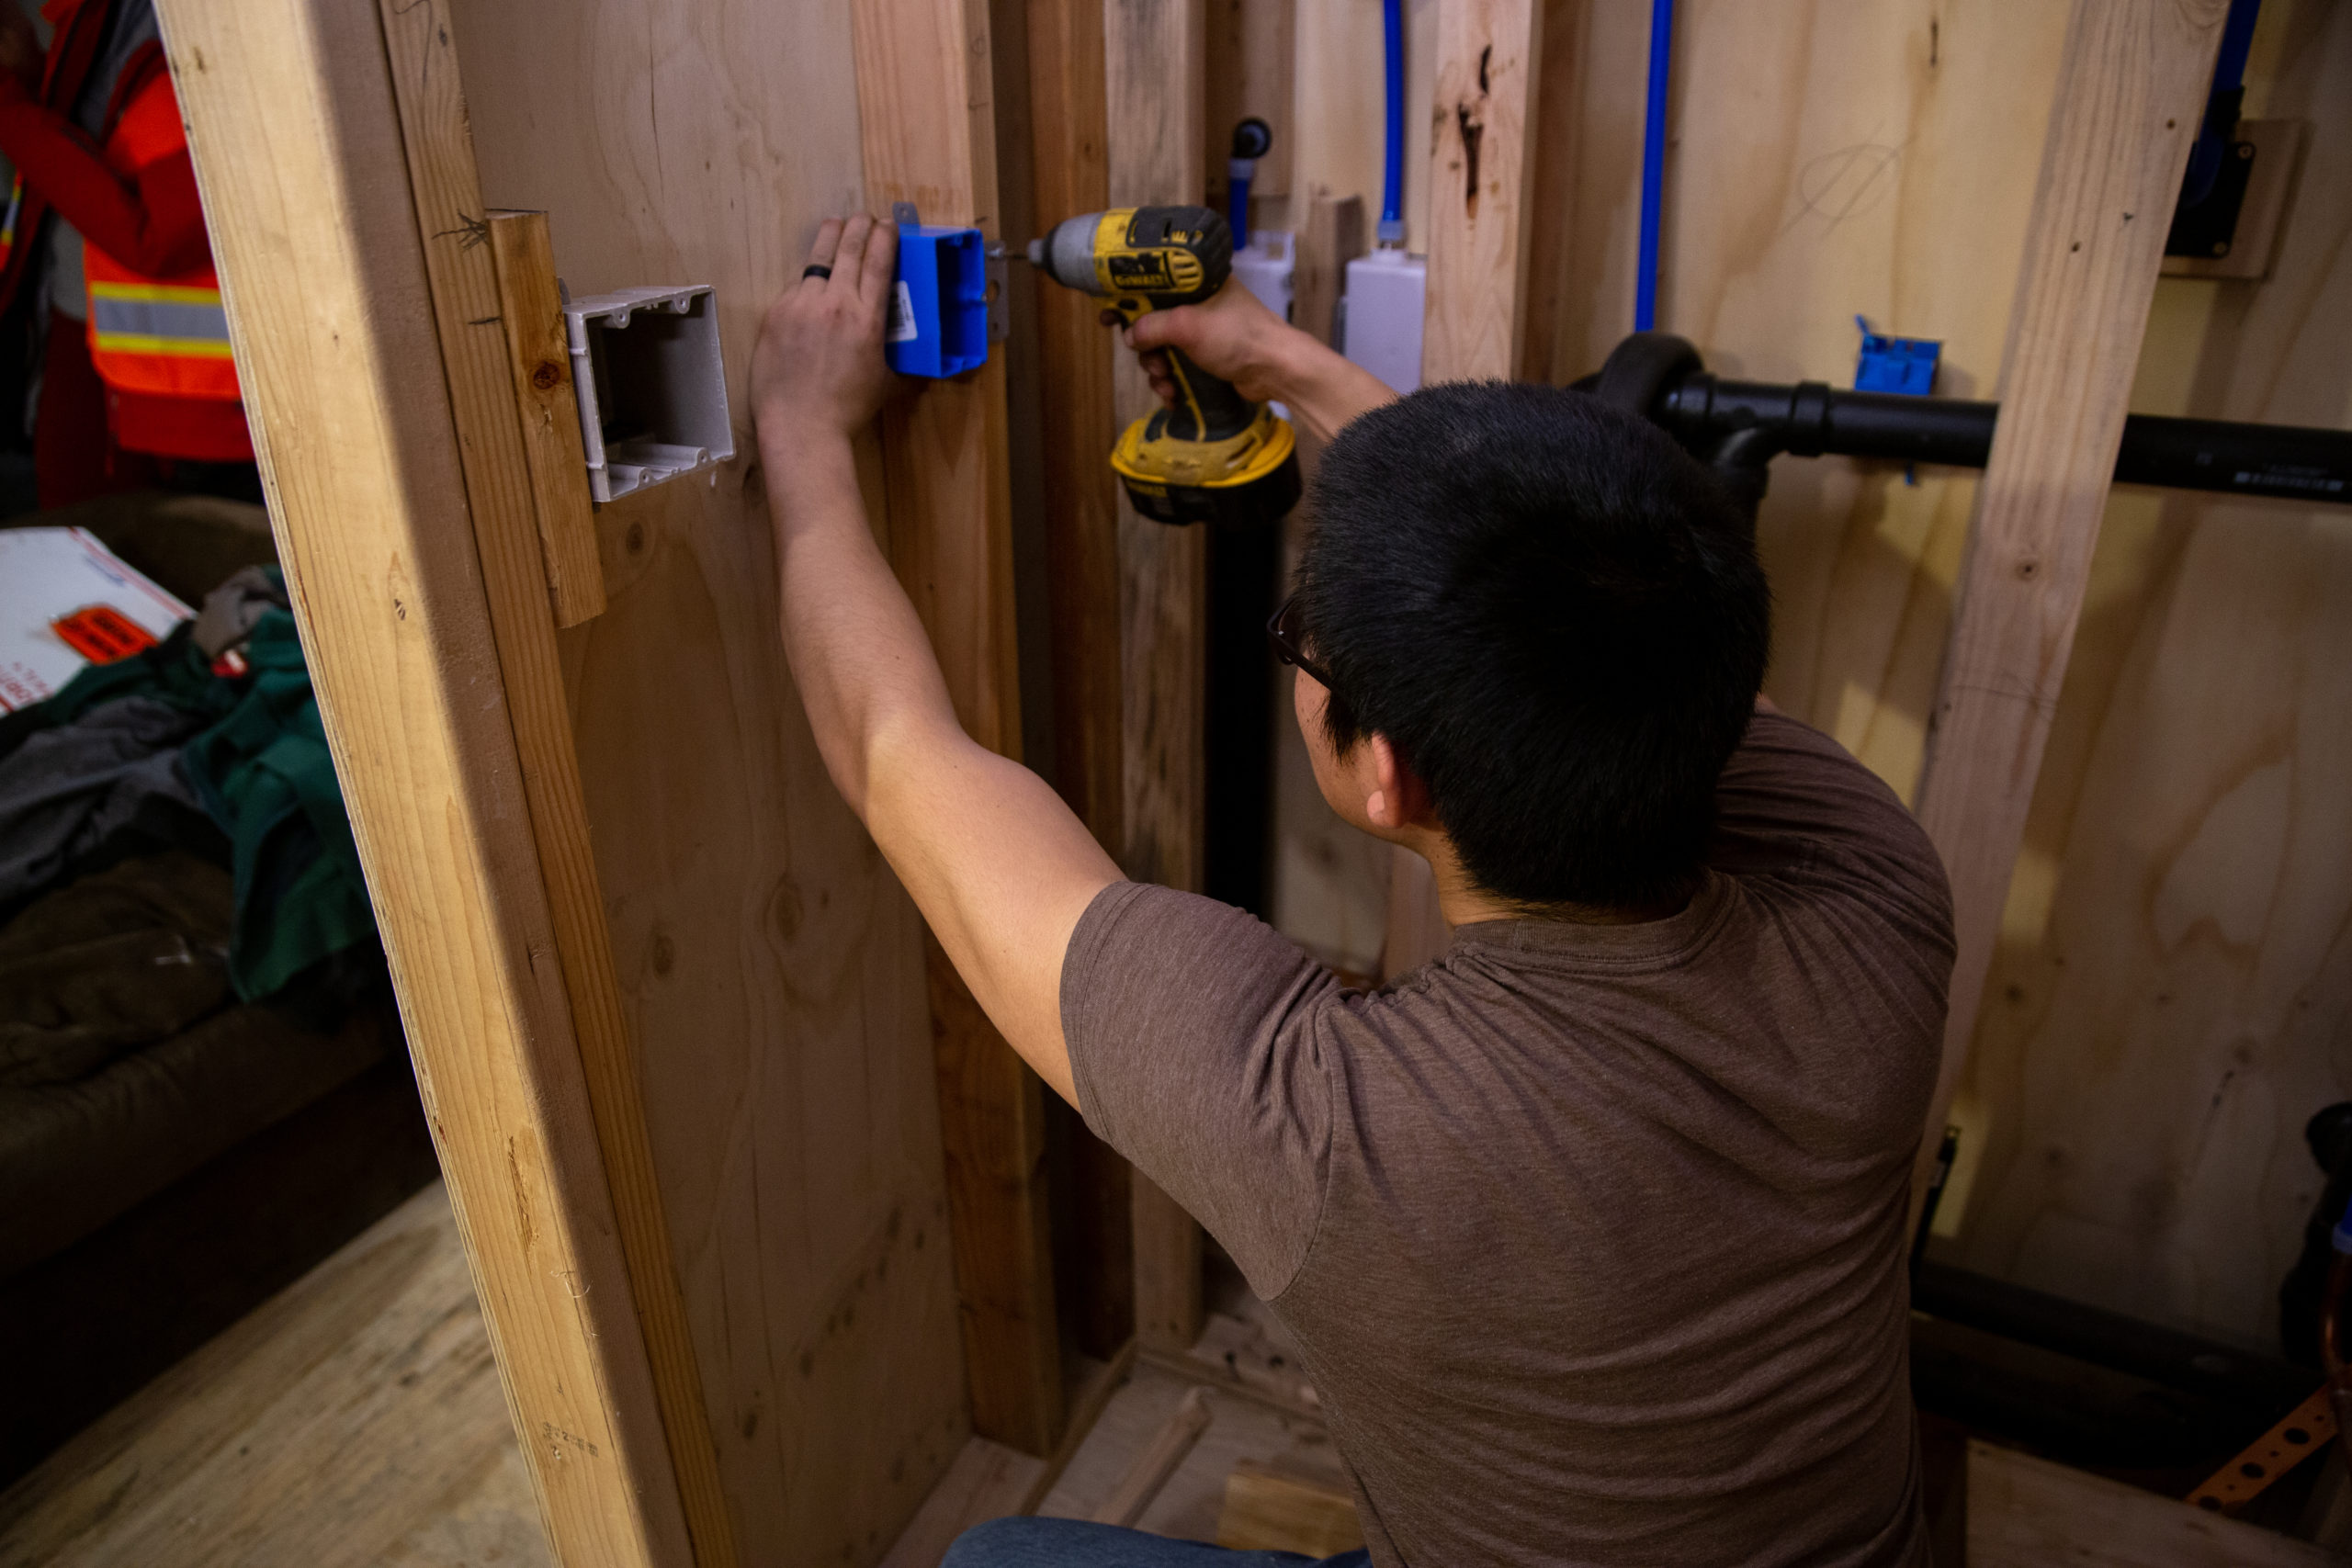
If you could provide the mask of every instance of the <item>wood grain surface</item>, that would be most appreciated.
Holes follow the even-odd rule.
[[[2156,223],[2140,221],[2176,197],[2205,99],[2227,4],[2166,4],[2157,0],[2076,0],[2069,24],[2003,361],[2000,415],[1969,530],[1915,807],[1951,876],[1958,946],[1941,1069],[1913,1183],[1916,1218],[1941,1144],[1943,1119],[1965,1056],[2083,603],[2165,243]]]
[[[1043,1085],[1002,1040],[935,942],[925,943],[965,1356],[976,1433],[1037,1455],[1050,1450],[1065,1418],[1045,1180]],[[985,367],[960,378],[922,381],[887,406],[882,422],[893,565],[922,619],[967,732],[989,748],[1019,761],[1021,742],[1012,563],[1005,354],[993,352]],[[985,0],[877,0],[852,10],[868,204],[878,212],[911,201],[929,225],[978,226],[990,243],[1000,240],[991,42]]]
[[[2337,1552],[2192,1506],[2181,1501],[2015,1451],[1971,1440],[1967,1452],[1966,1554],[1970,1568],[2037,1568],[2060,1562],[2086,1568],[2320,1568],[2343,1562]]]
[[[1203,875],[1205,530],[1165,525],[1139,516],[1122,494],[1118,502],[1125,847],[1117,858],[1131,878],[1197,891]],[[1107,194],[1114,207],[1196,200],[1204,183],[1200,124],[1204,42],[1202,0],[1110,0],[1105,8],[1106,100],[1114,107],[1107,141]],[[1146,1346],[1188,1347],[1200,1325],[1200,1235],[1195,1222],[1139,1173],[1132,1180],[1132,1228],[1136,1285],[1136,1335]],[[1135,355],[1121,352],[1114,373],[1114,412],[1122,426],[1157,405]]]
[[[544,688],[505,696],[517,623],[491,610],[501,594],[526,596],[544,634],[548,607],[527,490],[493,499],[514,526],[475,528],[469,481],[444,363],[383,30],[374,0],[281,0],[234,11],[168,3],[161,11],[200,179],[280,553],[428,1111],[550,1540],[573,1564],[687,1562],[693,1554],[631,1281],[651,1257],[628,1247],[606,1157],[616,1125],[592,1110],[591,1076],[612,1066],[615,1042],[585,972],[567,963],[597,916],[576,860],[550,859],[536,830],[559,776],[540,771]],[[504,350],[492,327],[483,363],[507,397]],[[502,436],[519,441],[509,402]]]
[[[1257,160],[1251,179],[1251,228],[1288,228],[1294,210],[1288,201],[1297,139],[1293,126],[1295,0],[1204,0],[1204,109],[1202,124],[1204,198],[1223,211],[1229,203],[1228,168],[1234,127],[1247,116],[1265,120],[1272,135],[1267,154]],[[1250,243],[1247,232],[1235,234],[1237,248]]]
[[[604,598],[600,573],[593,595],[577,579],[587,570],[573,519],[548,509],[562,492],[548,467],[562,450],[548,408],[517,393],[513,344],[502,311],[522,293],[523,276],[503,285],[469,134],[466,103],[450,34],[427,10],[386,0],[379,6],[418,227],[501,668],[556,931],[557,948],[622,1244],[695,1558],[706,1568],[723,1568],[736,1560],[694,1346],[686,1325],[638,1083],[638,1062],[622,1010],[602,893],[597,883],[546,590],[560,580],[554,620]],[[543,315],[553,290],[537,275],[533,309]]]
[[[487,215],[502,318],[555,625],[571,626],[602,613],[606,603],[565,318],[544,212],[499,212]]]
[[[1066,802],[1114,858],[1125,852],[1118,482],[1106,459],[1118,431],[1114,411],[1114,333],[1102,325],[1093,299],[1022,265],[1012,270],[1011,288],[1032,289],[1038,321],[1041,505],[1046,543],[1054,739],[1052,779]],[[1108,206],[1104,10],[1099,0],[1025,0],[1031,129],[1028,168],[1035,231]],[[1069,1148],[1069,1222],[1057,1237],[1060,1318],[1086,1354],[1105,1357],[1134,1335],[1135,1285],[1130,1168],[1071,1113],[1064,1127]]]
[[[1531,221],[1527,201],[1536,164],[1538,84],[1544,6],[1541,0],[1440,0],[1427,231],[1428,285],[1424,322],[1422,384],[1462,379],[1510,379],[1517,374]]]
[[[309,1273],[79,1435],[0,1498],[0,1563],[9,1568],[152,1568],[237,1563],[240,1568],[451,1568],[491,1563],[538,1568],[552,1562],[447,1195],[438,1182],[417,1193]]]
[[[723,0],[606,0],[554,9],[516,0],[477,0],[451,24],[468,93],[485,199],[548,212],[557,266],[575,296],[639,284],[714,285],[739,457],[721,469],[630,497],[598,513],[610,608],[559,637],[588,813],[651,1140],[735,1535],[747,1562],[867,1562],[880,1556],[969,1435],[922,927],[911,906],[826,777],[782,657],[771,537],[744,384],[761,311],[799,272],[820,217],[867,203],[849,6]],[[872,444],[862,452],[870,514],[885,528],[883,463]]]

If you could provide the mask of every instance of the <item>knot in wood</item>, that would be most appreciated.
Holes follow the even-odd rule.
[[[551,390],[560,384],[561,378],[561,369],[551,361],[542,361],[535,369],[531,378],[533,386],[542,391]]]

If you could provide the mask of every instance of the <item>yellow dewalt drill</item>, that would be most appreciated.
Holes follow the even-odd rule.
[[[1110,458],[1138,513],[1164,523],[1267,524],[1280,520],[1296,502],[1302,491],[1293,430],[1285,421],[1171,349],[1165,351],[1180,391],[1177,402],[1131,424],[1115,444]],[[1150,206],[1111,210],[1068,219],[1028,247],[1028,259],[1055,281],[1094,295],[1130,322],[1148,311],[1204,301],[1215,294],[1231,272],[1232,237],[1226,220],[1212,209],[1194,206]]]

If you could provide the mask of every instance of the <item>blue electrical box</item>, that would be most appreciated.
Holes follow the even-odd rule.
[[[1941,341],[1894,337],[1871,332],[1863,317],[1855,317],[1861,333],[1861,346],[1855,381],[1856,390],[1925,396],[1931,393],[1941,348]]]
[[[893,371],[934,378],[957,376],[984,365],[989,352],[988,267],[983,235],[978,228],[935,227],[900,221],[899,231],[898,273],[886,331],[886,358]]]

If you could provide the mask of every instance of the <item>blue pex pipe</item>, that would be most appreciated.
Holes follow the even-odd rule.
[[[2222,40],[2219,47],[2213,87],[2216,92],[2228,92],[2242,87],[2261,0],[2233,0],[2225,22]]]
[[[1383,244],[1402,244],[1404,238],[1401,208],[1404,149],[1405,94],[1403,0],[1385,0],[1386,107],[1385,176],[1383,205],[1375,238]]]
[[[1673,0],[1653,0],[1642,184],[1634,330],[1645,333],[1655,328],[1666,138],[1673,15]]]

